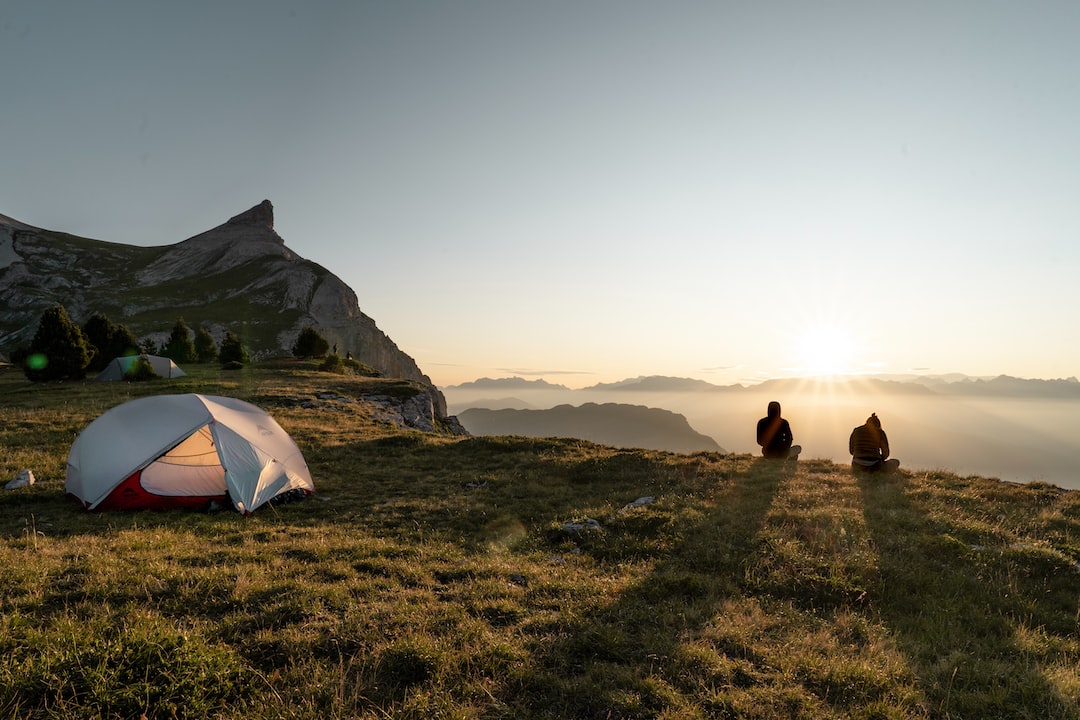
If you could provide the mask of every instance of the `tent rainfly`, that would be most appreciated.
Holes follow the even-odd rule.
[[[185,372],[176,365],[170,358],[145,354],[141,355],[123,356],[113,359],[100,373],[95,376],[95,380],[102,381],[116,381],[123,380],[131,365],[139,358],[145,358],[150,364],[156,374],[163,378],[169,378],[185,376]]]
[[[263,409],[234,398],[194,394],[146,396],[115,406],[91,422],[73,442],[67,461],[66,491],[90,510],[205,508],[212,502],[229,503],[246,515],[282,493],[297,490],[309,495],[315,490],[306,462],[292,438]]]

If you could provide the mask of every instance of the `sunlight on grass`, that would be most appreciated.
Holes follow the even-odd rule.
[[[1080,493],[927,472],[857,480],[846,468],[820,459],[780,465],[744,455],[619,450],[574,440],[517,438],[449,438],[399,430],[383,422],[370,398],[379,381],[293,369],[251,367],[240,381],[214,368],[196,368],[183,383],[30,385],[18,374],[0,371],[0,478],[31,466],[40,482],[0,498],[0,715],[14,717],[415,718],[778,718],[1079,717]],[[104,410],[137,394],[166,391],[232,394],[267,408],[300,445],[315,478],[316,495],[304,502],[263,508],[247,519],[231,513],[86,513],[63,495],[64,462],[73,435]],[[320,392],[348,400],[307,405]]]

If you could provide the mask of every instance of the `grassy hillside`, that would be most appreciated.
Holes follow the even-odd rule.
[[[788,468],[746,456],[625,451],[572,440],[434,437],[394,430],[364,398],[381,381],[326,375],[299,366],[234,372],[192,367],[190,377],[144,384],[30,384],[13,368],[0,368],[0,481],[31,467],[39,483],[0,496],[0,717],[55,718],[868,718],[1080,718],[1080,493],[912,470],[890,479],[856,480],[845,467],[810,459]],[[268,409],[298,442],[315,476],[317,497],[240,517],[231,513],[86,513],[63,497],[65,456],[74,434],[108,407],[140,394],[192,391],[238,396]]]

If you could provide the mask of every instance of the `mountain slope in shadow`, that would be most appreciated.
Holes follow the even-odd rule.
[[[577,407],[566,404],[543,410],[531,410],[470,408],[458,414],[458,419],[469,432],[475,435],[498,435],[575,438],[622,448],[640,448],[678,452],[696,452],[701,451],[726,452],[713,439],[694,430],[684,416],[667,410],[636,405],[612,403],[586,403]]]

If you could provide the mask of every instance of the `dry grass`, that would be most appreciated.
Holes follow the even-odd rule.
[[[0,369],[0,481],[29,466],[40,482],[0,499],[0,717],[381,718],[1079,718],[1080,707],[1080,493],[935,473],[908,472],[886,480],[858,481],[845,468],[814,459],[786,467],[744,456],[624,451],[575,441],[510,438],[454,439],[401,432],[381,423],[365,395],[377,381],[323,374],[301,365],[230,372],[205,367],[171,383],[29,385],[17,371]],[[63,497],[64,461],[73,435],[102,410],[138,394],[193,391],[242,397],[267,408],[301,445],[316,480],[317,497],[254,514],[140,513],[88,514]],[[294,401],[331,391],[339,398],[308,409]],[[656,498],[650,505],[625,507],[643,495]],[[591,517],[598,529],[567,529]]]

